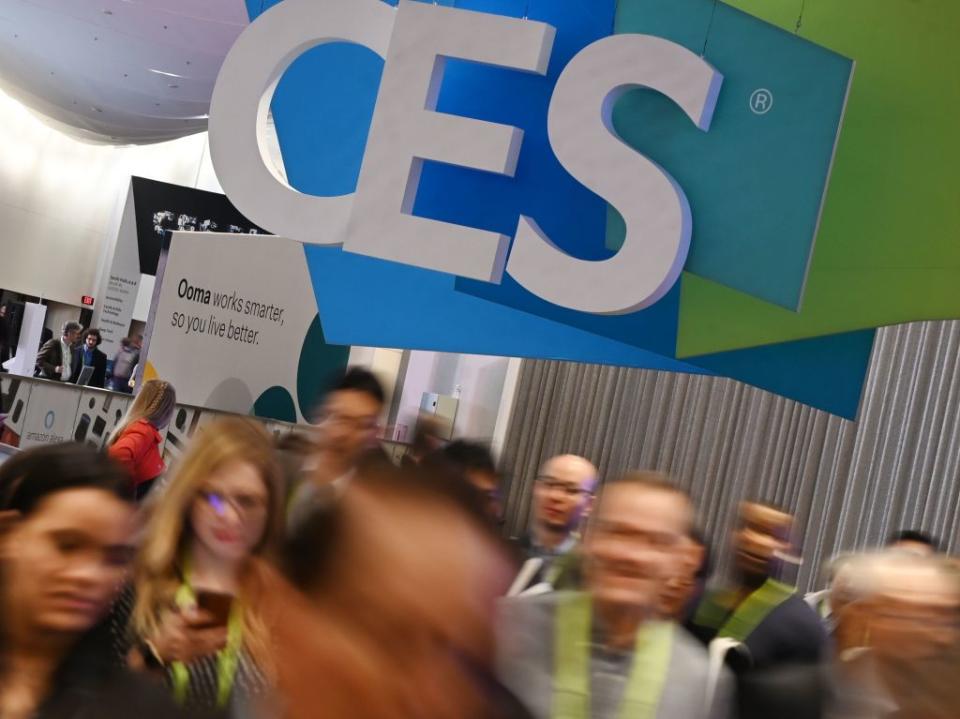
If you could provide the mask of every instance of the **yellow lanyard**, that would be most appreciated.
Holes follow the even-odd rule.
[[[715,596],[704,600],[693,622],[698,625],[717,629],[717,637],[727,637],[743,643],[766,618],[772,611],[795,593],[795,588],[769,578],[765,583],[745,598],[733,612],[726,616]]]
[[[227,626],[227,644],[217,655],[217,675],[218,689],[217,704],[218,708],[225,708],[228,704],[238,671],[243,632],[242,611],[239,600],[235,599],[232,603]],[[171,667],[174,697],[180,705],[185,703],[189,692],[190,676],[188,668],[181,662],[172,662]],[[189,559],[184,559],[184,579],[175,596],[175,603],[179,609],[197,605],[196,595],[191,585],[190,576],[191,572]]]
[[[554,659],[555,674],[552,719],[588,719],[591,715],[590,686],[591,682],[590,657],[592,609],[589,594],[579,593],[562,602],[557,607]],[[633,664],[619,712],[621,719],[655,719],[671,658],[673,625],[668,622],[652,622],[643,626],[637,634],[633,657]]]

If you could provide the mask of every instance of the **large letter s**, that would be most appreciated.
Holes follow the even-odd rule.
[[[683,191],[665,170],[624,143],[613,128],[611,116],[615,102],[624,92],[641,86],[657,90],[676,102],[701,130],[708,130],[723,77],[708,62],[681,46],[658,37],[639,34],[621,34],[599,40],[578,53],[561,74],[552,97],[548,117],[548,131],[552,149],[565,168],[581,183],[603,197],[622,214],[627,228],[624,244],[614,257],[597,262],[573,258],[551,243],[532,219],[521,216],[506,271],[531,292],[557,305],[594,314],[624,314],[647,307],[662,298],[676,282],[686,260],[692,228],[689,205]]]

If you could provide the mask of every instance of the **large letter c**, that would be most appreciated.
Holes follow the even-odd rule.
[[[210,105],[209,134],[211,159],[218,178],[228,198],[250,220],[271,232],[303,242],[324,245],[342,245],[352,203],[352,194],[333,197],[320,197],[303,194],[289,186],[277,173],[268,156],[265,136],[266,120],[276,85],[284,72],[295,59],[311,48],[325,43],[346,42],[363,45],[382,57],[386,56],[396,11],[379,0],[284,0],[257,19],[241,34],[226,57],[215,85]]]

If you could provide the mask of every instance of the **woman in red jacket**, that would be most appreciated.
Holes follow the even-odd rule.
[[[113,432],[107,443],[108,454],[126,469],[133,482],[137,500],[143,499],[166,468],[159,449],[162,439],[159,431],[168,425],[176,403],[176,394],[172,384],[159,380],[150,380],[143,384],[137,397],[130,407],[125,418]]]

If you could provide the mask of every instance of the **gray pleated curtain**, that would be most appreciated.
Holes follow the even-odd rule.
[[[749,497],[771,501],[796,511],[803,562],[796,581],[804,589],[818,585],[821,563],[838,552],[879,545],[889,533],[902,528],[923,528],[955,548],[960,510],[960,322],[928,322],[881,329],[877,334],[858,422],[850,422],[730,379],[540,360],[523,362],[503,458],[503,468],[508,481],[507,526],[515,534],[528,525],[531,486],[541,461],[562,451],[585,455],[597,464],[604,479],[638,467],[666,471],[691,493],[698,504],[700,520],[715,549],[721,570],[727,567],[729,529],[738,501]]]

